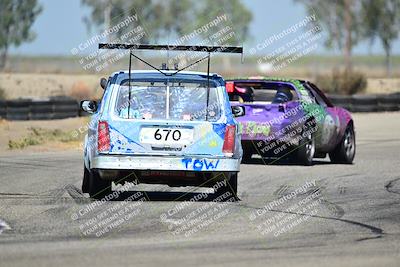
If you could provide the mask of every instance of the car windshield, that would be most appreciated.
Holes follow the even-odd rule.
[[[274,103],[278,104],[298,100],[297,94],[295,90],[291,85],[286,83],[270,82],[234,82],[234,92],[229,94],[231,101],[250,102],[261,102]]]
[[[129,94],[129,81],[123,81],[119,88],[116,104],[115,113],[122,118],[145,119],[147,120],[156,119],[196,121],[215,121],[219,119],[221,115],[220,104],[216,88],[210,80],[210,88],[208,98],[208,114],[206,114],[207,100],[207,83],[203,81],[146,81],[137,81],[133,80],[131,83],[130,97]]]

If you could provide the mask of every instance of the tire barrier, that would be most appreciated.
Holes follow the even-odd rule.
[[[79,116],[79,104],[76,100],[68,98],[57,98],[55,99],[38,100],[32,99],[23,99],[0,101],[0,118],[11,120],[43,120],[60,119]]]
[[[378,111],[377,101],[377,97],[375,96],[361,95],[355,95],[353,96],[352,97],[352,112],[374,112]]]
[[[0,100],[0,118],[6,118],[7,112],[6,105],[6,101],[2,100]]]
[[[339,106],[345,108],[350,111],[351,109],[352,111],[352,99],[350,96],[338,95],[330,95],[328,96],[331,101],[335,106]]]
[[[60,119],[81,116],[88,116],[89,114],[80,110],[79,104],[76,100],[66,97],[58,97],[42,100],[28,99],[6,100],[0,100],[0,118],[10,120],[43,120]],[[335,95],[329,95],[328,97],[335,106],[343,107],[352,112],[371,112],[394,111],[400,111],[400,93],[394,93],[396,94],[380,95],[355,95],[351,96]]]
[[[395,94],[381,95],[355,95],[351,96],[333,95],[329,95],[328,97],[335,106],[343,107],[352,112],[373,112],[396,111],[400,111],[400,93],[393,93]]]

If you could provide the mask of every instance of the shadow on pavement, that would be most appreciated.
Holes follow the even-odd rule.
[[[302,164],[294,162],[289,159],[279,159],[279,160],[272,158],[253,158],[251,159],[246,161],[241,163],[241,164],[248,165],[276,165],[281,166],[279,165],[286,166],[303,166]],[[328,165],[335,164],[328,161],[318,160],[313,160],[313,165]]]

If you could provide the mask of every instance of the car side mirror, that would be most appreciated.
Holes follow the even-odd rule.
[[[108,82],[108,80],[104,78],[101,78],[100,81],[100,85],[103,89],[104,90],[105,90]]]
[[[82,110],[91,114],[96,112],[98,106],[96,101],[84,100],[80,102],[80,107]]]
[[[232,113],[234,117],[240,117],[245,115],[245,108],[242,106],[232,106]]]

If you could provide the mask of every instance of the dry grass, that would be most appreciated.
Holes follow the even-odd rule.
[[[93,98],[94,90],[90,88],[86,82],[82,81],[78,81],[74,83],[72,87],[68,93],[68,95],[77,100],[80,101],[80,100],[91,99]]]
[[[93,94],[97,94],[97,91],[102,91],[99,85],[100,76],[94,75],[82,75],[60,74],[40,74],[34,73],[30,74],[26,73],[0,73],[0,83],[2,88],[4,89],[8,99],[25,98],[45,98],[51,96],[68,95],[71,90],[76,83],[81,82],[85,84]]]
[[[0,100],[6,99],[6,94],[4,89],[0,87]]]
[[[86,117],[84,118],[71,118],[59,120],[43,121],[12,121],[0,120],[0,153],[10,151],[10,147],[14,151],[56,151],[61,148],[66,149],[79,149],[84,139],[86,126],[90,119]]]
[[[79,135],[75,135],[74,132],[69,132],[63,131],[59,129],[45,129],[38,127],[30,127],[28,135],[20,139],[13,140],[9,140],[8,144],[8,148],[12,150],[13,149],[22,149],[28,146],[44,144],[47,142],[63,142],[61,143],[76,142],[80,140]]]

